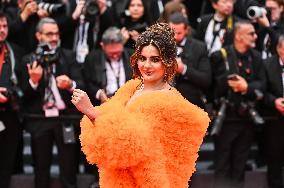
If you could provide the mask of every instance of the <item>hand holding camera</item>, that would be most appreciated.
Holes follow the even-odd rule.
[[[5,95],[5,94],[7,91],[7,89],[3,87],[0,87],[0,103],[5,103],[9,100],[8,99]]]
[[[30,78],[33,83],[34,84],[38,84],[42,77],[43,73],[43,69],[41,65],[39,65],[37,61],[35,61],[31,64],[27,64],[28,71]]]
[[[72,80],[66,75],[61,75],[56,77],[57,86],[58,88],[63,90],[67,90],[71,88],[72,88]]]
[[[242,77],[236,74],[230,74],[232,75],[228,75],[228,84],[232,89],[235,92],[246,93],[248,88],[248,84],[246,80]]]
[[[40,18],[44,18],[49,16],[49,14],[47,10],[40,8],[39,8],[37,12],[37,14]]]
[[[77,20],[80,16],[82,12],[86,2],[85,0],[79,0],[78,2],[77,0],[77,5],[73,13],[72,14],[72,18],[75,20]]]
[[[38,9],[38,5],[37,5],[36,1],[29,1],[31,0],[27,1],[26,2],[21,9],[23,9],[20,11],[22,11],[20,15],[21,18],[24,23],[31,15],[32,15],[36,13],[37,13]]]
[[[275,107],[282,115],[284,115],[284,98],[278,98],[274,101]]]

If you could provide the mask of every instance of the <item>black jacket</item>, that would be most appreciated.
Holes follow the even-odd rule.
[[[176,88],[180,91],[183,96],[191,102],[201,107],[204,107],[204,104],[201,98],[204,94],[204,93],[209,87],[211,83],[211,67],[209,62],[207,50],[205,45],[199,41],[189,37],[186,42],[183,48],[183,52],[180,55],[183,63],[186,64],[187,68],[185,75],[177,75],[176,80]]]
[[[101,49],[97,49],[99,50],[94,50],[89,53],[86,58],[83,68],[83,72],[84,80],[86,84],[86,90],[92,102],[96,104],[99,104],[99,102],[96,98],[96,94],[99,89],[103,89],[105,88],[107,84],[106,69],[105,62],[106,64],[106,57],[104,53]],[[132,70],[130,66],[130,55],[131,57],[133,51],[130,49],[124,48],[124,50],[122,56],[123,66],[124,64],[125,75],[126,81],[131,79],[132,75]]]
[[[33,114],[43,115],[44,111],[42,110],[45,87],[44,76],[42,77],[36,90],[32,88],[29,82],[29,76],[27,68],[27,63],[31,63],[33,54],[30,54],[23,57],[21,64],[16,68],[20,74],[20,85],[24,93],[23,103],[23,107],[24,113]],[[79,65],[75,60],[75,56],[74,52],[61,48],[59,51],[59,61],[60,62],[56,63],[55,77],[61,75],[67,75],[68,77],[76,82],[76,88],[84,88],[84,85],[82,77],[81,69]],[[72,95],[71,91],[65,90],[60,90],[59,88],[60,95],[66,106],[66,109],[62,113],[69,111],[75,111],[75,107],[71,102],[71,95]]]
[[[280,64],[279,61],[279,57],[280,56],[276,55],[269,58],[264,62],[265,67],[265,71],[267,80],[267,88],[265,96],[265,103],[268,108],[266,112],[266,113],[269,112],[269,115],[273,115],[274,116],[278,114],[279,116],[280,114],[276,109],[274,103],[275,99],[282,97],[283,97],[283,91],[282,70],[283,69]]]
[[[5,110],[11,110],[12,108],[11,103],[11,95],[15,95],[17,94],[12,91],[16,91],[13,89],[19,86],[18,85],[14,85],[11,80],[12,70],[11,57],[11,53],[9,50],[5,57],[4,63],[2,66],[2,70],[0,73],[0,87],[4,87],[7,88],[8,92],[6,94],[10,100],[9,99],[8,103],[2,104],[0,102],[0,109]],[[17,70],[16,69],[16,68],[20,62],[23,55],[24,54],[23,49],[16,45],[8,42],[13,52],[15,63],[14,72],[16,75],[18,81],[19,83],[19,75]],[[16,102],[18,103],[14,105],[20,105],[20,98],[18,98],[17,101],[12,101],[12,102]]]
[[[244,75],[239,71],[238,64],[239,59],[237,57],[235,48],[231,45],[225,48],[227,53],[227,58],[229,66],[229,71],[226,70],[224,61],[226,61],[221,52],[222,51],[217,51],[212,54],[210,58],[211,60],[214,81],[215,97],[219,98],[222,97],[228,97],[230,102],[231,103],[237,106],[243,101],[252,101],[256,100],[256,95],[255,91],[258,90],[264,93],[266,84],[265,72],[263,62],[260,55],[256,50],[250,49],[247,53],[249,57],[248,66],[250,70],[250,74]],[[248,90],[246,94],[232,92],[229,97],[227,92],[231,91],[227,83],[227,75],[235,73],[245,78],[248,84]]]
[[[206,31],[210,21],[213,19],[214,14],[207,14],[209,15],[205,15],[197,19],[198,24],[197,27],[196,32],[194,36],[195,38],[204,42],[205,42],[205,37]],[[232,16],[232,24],[229,23],[227,18],[221,23],[221,27],[219,28],[224,28],[226,31],[224,38],[224,41],[223,46],[229,45],[233,43],[233,24],[239,20],[240,19],[235,16]]]

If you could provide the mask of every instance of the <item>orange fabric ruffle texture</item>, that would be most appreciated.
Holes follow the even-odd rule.
[[[115,96],[106,103],[96,108],[99,115],[93,123],[85,116],[81,122],[81,133],[80,137],[82,149],[90,163],[98,166],[100,174],[100,184],[101,188],[110,188],[121,187],[126,188],[151,187],[164,188],[171,187],[175,188],[188,187],[188,182],[192,174],[195,170],[195,165],[198,155],[198,151],[210,121],[206,112],[184,99],[179,92],[174,89],[167,91],[155,91],[143,94],[135,99],[130,104],[126,105],[139,84],[139,80],[131,80],[118,90]]]

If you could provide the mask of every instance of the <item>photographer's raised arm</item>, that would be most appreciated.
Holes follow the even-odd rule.
[[[32,87],[37,87],[38,84],[42,77],[43,73],[43,68],[39,65],[38,64],[35,60],[32,64],[27,64],[28,73],[30,78],[29,81]]]
[[[0,87],[0,103],[6,103],[8,100],[8,98],[3,94],[8,90],[4,87]]]
[[[30,16],[31,16],[36,13],[37,13],[38,7],[36,1],[20,1],[19,6],[21,10],[20,17],[22,21],[22,22],[26,22]]]
[[[97,113],[94,106],[92,104],[87,94],[87,93],[82,90],[78,89],[74,89],[71,101],[75,106],[78,110],[88,117],[91,121],[95,120],[96,116],[97,118]]]

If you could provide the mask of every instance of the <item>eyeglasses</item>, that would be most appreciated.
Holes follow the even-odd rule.
[[[58,37],[59,36],[59,32],[49,32],[45,33],[41,32],[41,34],[47,36],[49,38],[53,37],[54,36]]]
[[[256,35],[256,33],[257,32],[253,31],[245,34],[252,36]]]

